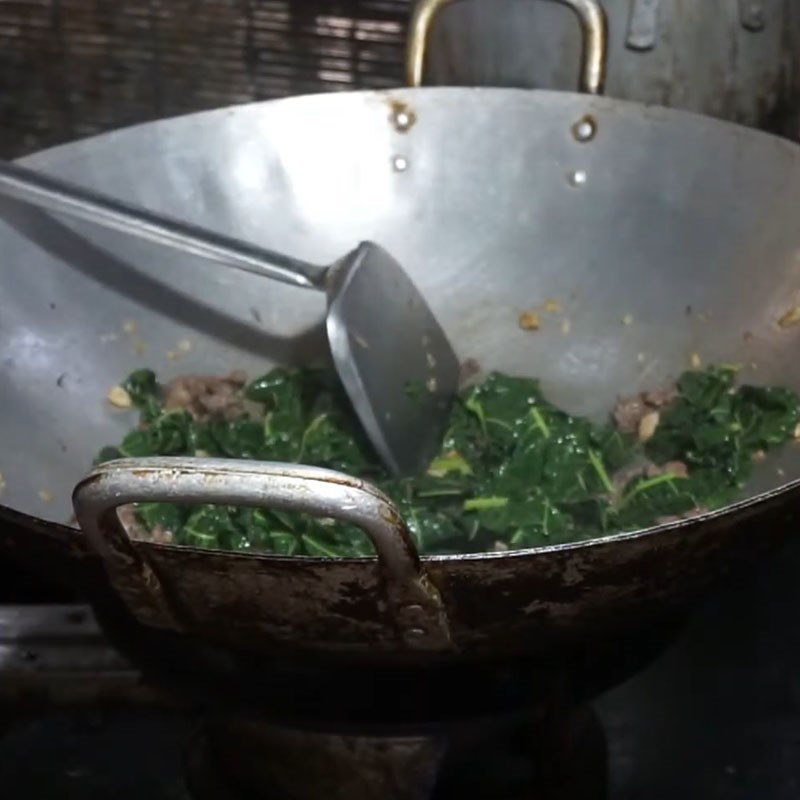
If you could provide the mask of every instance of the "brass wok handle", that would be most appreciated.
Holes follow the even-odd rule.
[[[581,90],[590,94],[602,94],[605,81],[608,51],[606,14],[602,6],[597,0],[555,0],[570,7],[576,14],[580,22],[584,44],[582,60],[580,86]],[[410,24],[406,61],[406,73],[408,85],[414,87],[422,86],[428,37],[434,18],[442,8],[455,0],[419,0],[415,7]]]
[[[328,518],[358,526],[368,535],[376,551],[390,610],[404,644],[417,650],[439,650],[451,647],[446,615],[438,592],[425,574],[407,528],[397,509],[385,495],[368,483],[334,471],[300,465],[244,460],[179,457],[173,458],[158,457],[117,460],[98,466],[77,485],[72,496],[76,517],[89,542],[104,559],[113,584],[145,622],[181,629],[180,614],[174,610],[157,576],[131,542],[115,512],[118,506],[139,502],[234,505],[270,508]]]

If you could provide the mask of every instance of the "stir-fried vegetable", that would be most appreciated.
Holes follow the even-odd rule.
[[[734,387],[735,368],[718,367],[682,375],[675,400],[662,410],[658,426],[644,443],[609,424],[599,425],[563,412],[544,399],[536,381],[493,373],[484,382],[461,391],[440,451],[423,477],[392,480],[370,449],[335,378],[321,371],[276,369],[244,388],[245,398],[263,409],[263,413],[198,419],[183,409],[166,409],[155,375],[146,369],[133,373],[123,385],[141,415],[141,424],[115,448],[104,448],[99,461],[121,456],[202,455],[299,462],[343,471],[373,481],[395,501],[423,553],[457,553],[535,546],[588,539],[614,532],[646,527],[662,520],[722,506],[736,497],[750,474],[754,458],[792,438],[800,420],[800,399],[791,390],[776,388]],[[363,532],[323,520],[268,510],[209,506],[186,508],[162,504],[139,504],[135,510],[139,523],[149,531],[157,530],[170,541],[193,546],[332,557],[369,555],[372,549]]]

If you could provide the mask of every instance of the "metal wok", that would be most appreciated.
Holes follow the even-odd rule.
[[[117,440],[133,421],[105,403],[107,390],[133,368],[150,364],[166,378],[190,372],[264,371],[272,363],[305,362],[323,354],[322,307],[317,297],[193,262],[139,241],[54,218],[4,200],[0,225],[2,308],[0,315],[0,467],[6,483],[0,540],[6,553],[105,589],[109,581],[138,622],[247,653],[304,659],[324,656],[351,664],[425,665],[539,656],[655,624],[688,607],[731,563],[750,560],[792,530],[800,496],[800,449],[788,448],[758,474],[747,501],[701,518],[592,542],[502,554],[417,558],[397,514],[383,497],[356,479],[288,465],[159,461],[106,467],[80,483],[75,497],[83,532],[68,525],[70,491],[102,444]],[[800,278],[800,148],[783,140],[706,118],[587,95],[513,90],[416,89],[309,97],[230,108],[140,126],[33,155],[26,165],[321,263],[368,236],[395,253],[427,296],[462,358],[475,358],[483,368],[540,377],[549,396],[572,411],[602,417],[619,394],[658,384],[683,370],[695,352],[707,361],[742,361],[746,379],[800,388],[797,328],[782,330],[775,322],[797,300]],[[272,504],[356,521],[372,535],[378,559],[336,561],[200,551],[128,540],[110,510],[118,504],[147,498]],[[519,312],[550,297],[559,298],[572,325],[568,336],[555,323],[532,335],[517,326]],[[596,90],[600,75],[587,67],[584,82]]]

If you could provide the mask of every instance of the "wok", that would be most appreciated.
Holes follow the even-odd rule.
[[[654,626],[684,610],[733,563],[752,561],[793,529],[800,491],[800,449],[789,447],[762,467],[743,502],[699,518],[582,543],[470,556],[417,557],[395,510],[378,492],[357,479],[298,466],[181,459],[107,465],[80,482],[75,495],[82,531],[68,525],[70,491],[101,445],[117,440],[134,422],[105,403],[106,391],[133,368],[153,365],[165,379],[190,372],[264,371],[273,363],[306,363],[324,355],[323,305],[316,296],[195,263],[146,243],[53,217],[4,199],[0,224],[2,305],[0,317],[0,467],[6,483],[0,540],[6,553],[72,577],[100,597],[112,586],[138,623],[237,652],[307,663],[323,657],[351,665],[436,665],[546,657],[571,647]],[[800,387],[796,332],[775,322],[796,301],[800,274],[800,148],[786,141],[712,119],[585,94],[441,88],[313,96],[228,108],[135,127],[32,155],[24,164],[175,216],[322,264],[366,236],[394,252],[426,295],[462,359],[475,358],[482,368],[539,377],[548,396],[572,412],[603,417],[618,396],[677,376],[697,352],[706,361],[741,361],[747,380]],[[378,558],[333,560],[201,551],[129,540],[111,508],[145,498],[276,505],[356,521],[373,537]],[[554,323],[533,334],[518,329],[518,314],[548,298],[559,298],[572,325],[568,336]],[[581,2],[591,38],[583,84],[597,92],[602,79],[603,21],[594,3]]]

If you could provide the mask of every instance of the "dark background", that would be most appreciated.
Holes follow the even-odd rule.
[[[673,646],[644,672],[602,697],[596,705],[606,729],[611,781],[609,800],[794,800],[800,797],[800,629],[798,611],[800,596],[800,540],[791,542],[780,553],[736,576],[726,588],[700,610]],[[163,710],[119,708],[68,713],[55,711],[11,719],[7,710],[0,712],[0,796],[58,800],[190,800],[182,782],[185,744],[197,723],[190,716]]]
[[[0,156],[9,158],[116,127],[212,107],[318,91],[392,87],[402,84],[406,26],[412,3],[406,0],[115,0],[1,0],[0,5]]]

